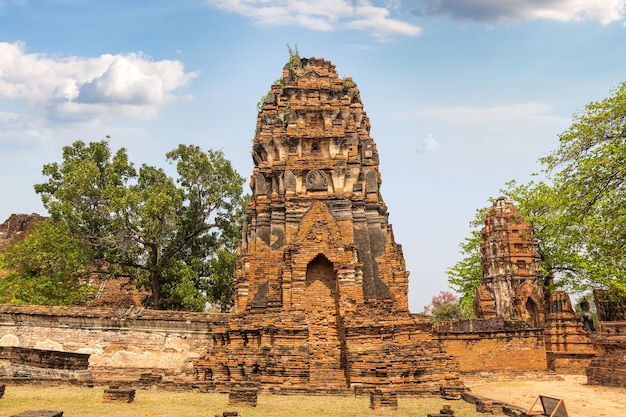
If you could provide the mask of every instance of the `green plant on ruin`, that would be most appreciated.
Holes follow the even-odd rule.
[[[281,114],[282,127],[281,130],[286,130],[288,122],[288,116],[291,111],[291,105],[290,100],[288,100],[282,113]]]
[[[351,88],[355,87],[355,85],[353,81],[347,78],[343,80],[343,86],[344,90],[347,90]]]
[[[261,97],[261,98],[257,103],[256,105],[257,109],[257,113],[261,112],[262,109],[268,97],[269,93],[269,92],[265,94]]]
[[[296,43],[293,48],[288,44],[287,45],[289,56],[288,67],[291,79],[296,80],[303,75],[301,71],[302,67],[302,64],[299,56],[299,52]]]

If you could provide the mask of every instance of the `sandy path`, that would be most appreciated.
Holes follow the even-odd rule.
[[[586,375],[561,375],[562,380],[519,380],[497,381],[490,378],[481,378],[465,381],[466,385],[471,388],[471,392],[476,395],[508,403],[526,409],[531,406],[539,394],[564,399],[567,411],[570,417],[589,417],[604,416],[619,417],[626,416],[626,387],[618,388],[588,385]]]

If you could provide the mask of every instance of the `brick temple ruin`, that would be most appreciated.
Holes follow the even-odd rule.
[[[507,198],[499,197],[489,210],[482,230],[481,261],[483,275],[481,284],[477,288],[474,303],[475,316],[480,319],[503,318],[510,320],[520,320],[535,328],[543,325],[545,321],[544,285],[537,248],[537,242],[533,239],[531,225],[523,221],[523,216]]]
[[[408,276],[401,248],[395,241],[386,206],[380,192],[381,178],[376,144],[369,134],[370,122],[363,108],[356,84],[350,78],[340,79],[332,63],[322,59],[293,57],[284,68],[281,80],[272,86],[259,112],[252,152],[254,170],[251,179],[252,197],[248,207],[236,276],[235,315],[219,329],[213,328],[213,348],[195,365],[199,376],[219,387],[256,381],[264,386],[282,390],[336,391],[356,386],[392,386],[399,392],[435,393],[443,387],[460,386],[456,363],[431,336],[428,319],[408,313]]]

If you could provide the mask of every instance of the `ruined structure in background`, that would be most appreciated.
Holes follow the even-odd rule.
[[[546,321],[544,327],[544,335],[548,365],[548,369],[566,373],[584,373],[585,369],[598,352],[593,340],[591,332],[584,329],[580,316],[575,313],[568,294],[563,291],[548,291]]]
[[[252,153],[255,166],[251,181],[253,195],[248,208],[236,277],[235,309],[237,314],[220,328],[213,328],[214,347],[195,365],[201,379],[217,386],[239,386],[247,381],[282,390],[310,389],[335,391],[356,384],[381,386],[392,384],[400,392],[439,392],[441,387],[459,386],[456,364],[431,337],[429,323],[425,318],[410,315],[408,308],[408,275],[400,246],[396,244],[380,190],[381,181],[376,145],[369,135],[370,123],[364,111],[356,84],[349,78],[339,78],[332,63],[321,59],[302,59],[293,55],[279,80],[264,99],[258,118]]]
[[[22,241],[27,234],[31,231],[34,226],[47,218],[43,216],[34,213],[32,214],[12,214],[4,223],[0,224],[0,249],[9,244],[16,243]]]
[[[594,295],[599,322],[596,343],[603,349],[601,353],[591,361],[587,370],[588,383],[619,387],[626,387],[626,300],[622,297],[618,297],[606,291],[595,290]]]
[[[482,230],[481,259],[483,274],[482,282],[477,289],[474,307],[476,317],[481,319],[498,318],[522,321],[535,328],[542,327],[545,321],[544,285],[540,267],[540,260],[537,249],[537,243],[533,238],[530,224],[524,222],[522,215],[506,197],[500,197],[494,202],[485,219],[485,225]]]

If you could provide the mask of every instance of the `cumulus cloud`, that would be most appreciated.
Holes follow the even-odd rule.
[[[173,60],[154,61],[140,54],[114,55],[107,54],[92,58],[74,57],[58,57],[26,52],[24,44],[0,42],[0,98],[26,102],[30,108],[44,109],[51,118],[89,121],[110,114],[121,114],[141,116],[153,115],[163,103],[177,98],[176,91],[187,85],[198,74],[194,72],[185,72],[182,62]]]
[[[395,0],[385,2],[386,6],[376,6],[366,0],[260,0],[207,0],[211,4],[221,10],[242,15],[252,19],[256,24],[267,27],[284,26],[297,26],[318,31],[331,31],[337,29],[364,30],[379,38],[385,38],[392,35],[401,35],[414,36],[419,34],[421,29],[414,25],[392,17],[392,12],[398,9],[399,2]]]
[[[417,0],[417,7],[413,13],[425,16],[446,16],[456,20],[491,22],[510,20],[534,20],[538,19],[571,22],[586,20],[594,20],[603,24],[607,24],[624,19],[626,0],[489,0]]]
[[[436,152],[440,149],[440,145],[438,141],[434,138],[432,134],[429,133],[422,141],[418,144],[417,153],[422,154],[427,154]]]

